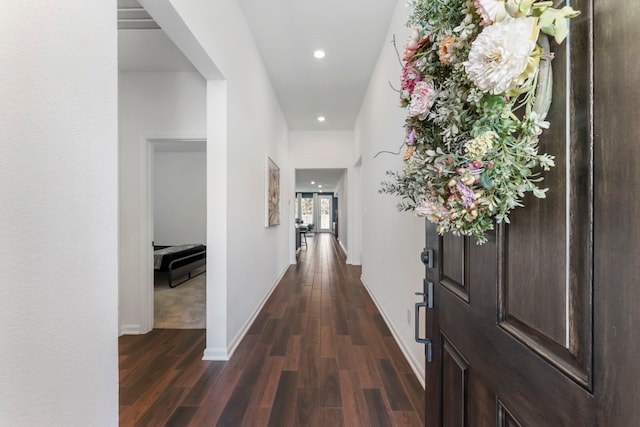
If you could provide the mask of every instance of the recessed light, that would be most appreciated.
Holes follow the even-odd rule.
[[[322,185],[318,185],[318,188],[322,188]]]
[[[313,185],[315,184],[315,181],[312,181],[310,182],[312,186]]]
[[[321,59],[325,57],[325,53],[323,50],[319,49],[317,50],[315,50],[313,54],[316,59]]]
[[[316,119],[320,122],[324,122],[325,121],[325,117],[324,116],[320,116]]]

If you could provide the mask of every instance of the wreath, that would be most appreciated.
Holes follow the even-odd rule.
[[[524,193],[531,192],[535,197],[544,198],[547,189],[537,186],[543,179],[541,173],[554,166],[554,156],[538,152],[538,138],[549,125],[545,118],[551,103],[552,75],[548,34],[560,45],[568,34],[568,19],[580,14],[568,6],[554,9],[552,1],[520,0],[410,0],[408,26],[413,29],[401,59],[400,104],[407,109],[404,166],[401,172],[387,171],[388,179],[379,191],[400,196],[399,211],[412,211],[435,223],[440,234],[450,232],[456,235],[474,236],[479,244],[486,242],[486,231],[494,229],[494,223],[508,222],[511,209],[523,206]]]

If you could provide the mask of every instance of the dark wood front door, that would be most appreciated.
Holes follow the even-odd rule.
[[[556,167],[544,177],[549,190],[547,200],[525,199],[525,208],[514,211],[509,226],[500,225],[480,247],[472,239],[450,236],[438,237],[434,227],[427,223],[426,246],[433,250],[433,268],[426,268],[426,279],[434,283],[434,308],[427,313],[427,337],[433,341],[433,360],[426,365],[426,421],[428,426],[640,426],[640,371],[638,357],[640,337],[639,282],[640,235],[636,221],[640,207],[638,160],[640,156],[639,76],[640,14],[635,0],[570,1],[583,15],[571,21],[571,34],[565,46],[554,46],[554,98],[548,118],[553,126],[541,137],[541,149],[556,156]]]

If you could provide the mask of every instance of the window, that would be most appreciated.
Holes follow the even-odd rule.
[[[301,198],[301,218],[303,224],[309,224],[313,223],[313,198]]]

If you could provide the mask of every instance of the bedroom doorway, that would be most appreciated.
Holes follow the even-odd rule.
[[[163,140],[149,140],[150,162],[149,194],[151,211],[150,226],[153,254],[152,277],[153,327],[163,329],[206,329],[206,242],[207,235],[206,140],[167,139]]]

